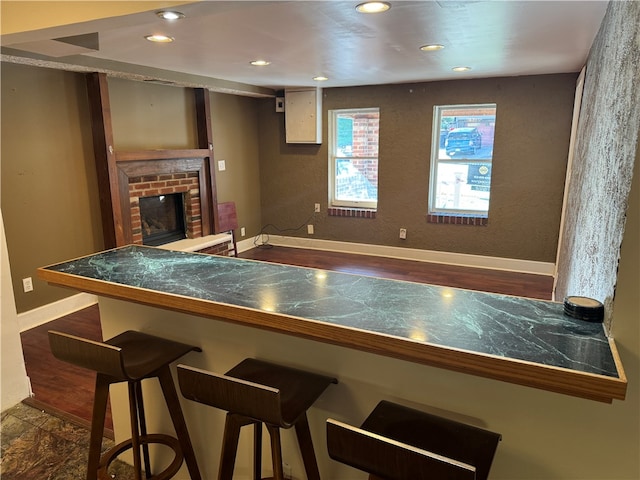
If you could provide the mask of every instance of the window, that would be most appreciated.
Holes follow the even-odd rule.
[[[487,217],[489,208],[493,147],[496,116],[496,104],[483,104],[479,105],[434,106],[434,123],[432,148],[429,205],[429,214],[434,215],[464,215],[482,217]]]
[[[336,110],[329,111],[329,177],[330,207],[338,207],[372,209],[377,209],[378,187],[378,150],[379,128],[379,108],[364,108],[362,109]]]

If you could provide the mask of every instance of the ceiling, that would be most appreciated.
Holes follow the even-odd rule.
[[[391,10],[378,14],[362,14],[355,11],[356,2],[337,1],[204,1],[179,5],[174,9],[186,14],[184,19],[168,22],[155,15],[156,9],[6,34],[2,36],[3,61],[26,62],[73,70],[100,70],[144,80],[156,80],[187,85],[201,84],[210,89],[260,96],[288,87],[314,86],[331,87],[573,72],[579,71],[584,64],[607,7],[605,1],[445,1],[391,1]],[[144,35],[160,33],[174,37],[174,43],[155,44],[145,40]],[[418,47],[432,43],[442,44],[446,48],[433,52],[422,52]],[[252,66],[249,62],[257,59],[269,60],[271,64],[261,67]],[[469,66],[468,72],[453,72],[452,67]],[[318,74],[329,78],[326,82],[312,80]]]

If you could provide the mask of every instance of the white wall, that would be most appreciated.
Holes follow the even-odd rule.
[[[611,308],[614,296],[620,249],[625,227],[625,213],[639,140],[640,122],[640,78],[638,67],[640,63],[640,2],[626,2],[612,1],[609,5],[600,30],[592,46],[587,63],[583,95],[567,196],[566,214],[558,260],[555,298],[561,300],[568,295],[581,295],[597,299],[606,305],[606,325],[611,325]]]
[[[0,326],[1,348],[1,392],[0,409],[4,411],[29,396],[29,384],[24,361],[13,291],[11,281],[10,267],[7,250],[5,234],[1,211],[0,212],[0,253],[1,257],[0,284]]]

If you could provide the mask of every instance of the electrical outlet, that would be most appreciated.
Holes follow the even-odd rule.
[[[283,476],[285,480],[289,480],[293,479],[291,465],[287,463],[283,463]]]
[[[407,229],[405,228],[400,228],[399,234],[399,238],[402,239],[406,239],[407,233]]]
[[[307,230],[309,235],[313,235],[314,233],[314,226],[312,224],[308,224],[310,225],[307,225]]]
[[[27,293],[33,291],[34,287],[33,286],[32,277],[22,278],[23,288],[24,292]]]
[[[246,233],[245,227],[241,227],[240,232],[241,236],[243,237],[247,234]]]
[[[314,206],[315,210],[314,208],[315,213],[319,213],[320,211],[320,205],[319,203],[315,203],[315,208]]]

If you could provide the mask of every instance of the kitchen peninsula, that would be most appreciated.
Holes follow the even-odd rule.
[[[323,420],[367,411],[365,396],[392,399],[396,395],[416,404],[431,391],[445,388],[472,389],[479,377],[605,402],[624,399],[627,383],[613,340],[605,335],[602,325],[565,317],[561,303],[536,300],[248,260],[137,246],[127,246],[39,269],[39,277],[53,284],[99,295],[104,337],[110,337],[127,329],[140,330],[178,340],[198,343],[205,352],[186,356],[184,363],[221,372],[250,355],[339,377],[340,384],[324,393],[310,419],[318,446],[323,440]],[[202,455],[210,458],[204,470],[215,472],[223,419],[215,409],[187,404],[187,419]],[[250,459],[241,457],[248,448],[240,448],[238,463],[250,465]],[[114,410],[115,429],[118,436],[118,417],[116,400]],[[321,465],[330,463],[329,459],[318,459]]]

